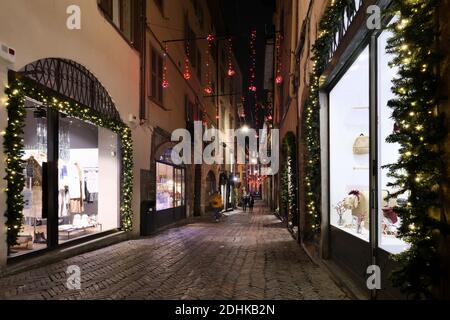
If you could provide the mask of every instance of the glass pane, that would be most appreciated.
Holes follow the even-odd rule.
[[[132,15],[132,1],[128,0],[121,0],[120,3],[120,29],[123,33],[126,38],[130,41],[133,41],[132,36],[132,22],[133,24]]]
[[[117,228],[119,224],[119,169],[117,137],[113,132],[76,119],[61,115],[59,129],[59,184],[58,193],[59,205],[58,209],[59,241],[61,243],[88,235]]]
[[[27,99],[25,104],[26,112],[26,117],[23,137],[25,149],[22,158],[24,165],[23,173],[25,177],[25,185],[22,194],[24,198],[23,219],[23,228],[18,239],[18,245],[13,247],[11,254],[13,256],[37,250],[43,249],[47,247],[47,213],[44,209],[43,202],[43,184],[45,179],[43,169],[46,165],[47,161],[47,126],[46,109]]]
[[[395,206],[402,206],[406,204],[407,195],[401,195],[396,198],[388,199],[390,194],[396,193],[396,189],[387,185],[394,181],[388,176],[388,169],[382,168],[382,166],[396,162],[399,157],[399,144],[395,143],[387,143],[386,139],[395,129],[395,123],[391,118],[392,111],[387,105],[388,101],[395,97],[391,91],[392,84],[391,80],[397,76],[397,69],[389,67],[389,63],[393,58],[393,56],[385,52],[387,41],[392,35],[390,31],[384,31],[378,39],[378,98],[379,104],[378,113],[379,143],[379,179],[378,202],[379,211],[378,216],[379,234],[379,246],[389,252],[394,254],[399,253],[407,249],[408,245],[402,240],[397,237],[398,229],[402,221],[395,212]]]
[[[183,205],[183,201],[182,186],[183,185],[182,178],[182,170],[180,169],[175,169],[175,207],[178,207]]]
[[[174,204],[174,172],[173,167],[159,162],[157,162],[156,167],[156,187],[157,185],[156,194],[156,210],[158,211],[173,208]]]
[[[332,225],[369,242],[369,101],[369,49],[366,47],[329,94],[330,140],[330,221]]]

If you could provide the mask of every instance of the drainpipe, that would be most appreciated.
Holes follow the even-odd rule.
[[[146,85],[146,47],[147,31],[146,2],[145,0],[141,0],[139,6],[140,12],[139,23],[139,27],[141,36],[140,42],[141,40],[140,47],[140,99],[139,118],[141,124],[147,119],[146,110],[146,97],[145,93]]]

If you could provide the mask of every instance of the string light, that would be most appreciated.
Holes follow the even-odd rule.
[[[228,69],[227,74],[229,77],[233,77],[235,74],[236,73],[234,69],[233,62],[233,44],[231,36],[229,39],[228,37]]]
[[[257,35],[256,29],[251,31],[250,40],[250,54],[249,75],[249,91],[256,93],[257,89],[256,84],[255,86],[256,76],[256,49],[255,47]]]
[[[190,60],[190,40],[188,39],[185,41],[186,45],[185,52],[184,69],[183,76],[185,80],[187,80],[191,79]]]
[[[279,85],[283,82],[283,78],[281,72],[282,67],[281,54],[281,46],[282,36],[279,32],[276,36],[276,42],[275,46],[276,54],[276,74],[275,81],[277,85]]]
[[[204,88],[204,92],[209,95],[210,95],[214,92],[211,79],[212,78],[211,73],[211,66],[210,66],[212,50],[212,46],[215,39],[214,35],[210,34],[209,34],[206,39],[207,40],[206,59],[206,68],[205,75],[206,85]]]
[[[162,82],[162,86],[165,90],[166,89],[169,87],[169,83],[167,79],[167,60],[168,52],[167,43],[165,43],[163,57],[163,67]]]

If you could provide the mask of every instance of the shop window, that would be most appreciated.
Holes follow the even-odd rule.
[[[184,198],[185,196],[184,169],[175,167],[173,165],[161,162],[156,162],[156,210],[160,211],[183,206],[185,202]]]
[[[401,207],[406,205],[408,194],[403,194],[389,200],[389,195],[396,193],[398,189],[388,185],[395,181],[388,176],[388,169],[382,167],[388,164],[396,163],[400,155],[399,151],[400,145],[397,143],[387,143],[386,138],[398,128],[395,123],[391,118],[392,111],[387,104],[394,96],[391,90],[392,80],[397,77],[397,69],[389,66],[389,62],[393,59],[392,55],[385,52],[387,41],[392,35],[390,31],[383,31],[378,39],[378,127],[379,137],[378,162],[379,166],[378,171],[379,188],[378,193],[378,227],[379,246],[383,249],[394,254],[400,253],[408,248],[407,243],[397,237],[397,233],[401,223],[401,219],[395,211],[395,207]]]
[[[59,184],[58,193],[59,205],[58,209],[59,235],[59,243],[63,243],[86,235],[119,228],[119,202],[120,168],[118,151],[119,147],[117,135],[111,131],[61,114],[59,124]]]
[[[23,229],[18,238],[18,245],[12,248],[12,255],[19,255],[30,251],[43,249],[47,247],[47,211],[43,203],[45,195],[44,185],[45,183],[45,169],[47,162],[47,109],[28,100],[25,102],[26,117],[23,137],[25,148],[22,158],[24,162],[24,169],[25,185],[22,193],[24,201],[23,216]]]
[[[364,240],[369,241],[369,160],[369,50],[367,46],[360,54],[329,94],[330,148],[330,221],[332,225],[344,231],[354,235]]]

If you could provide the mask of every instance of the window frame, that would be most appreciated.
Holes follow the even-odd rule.
[[[163,107],[164,101],[164,91],[162,87],[163,77],[163,57],[161,53],[150,43],[150,47],[148,59],[149,59],[148,68],[149,82],[148,80],[147,94],[148,98],[157,104]]]

